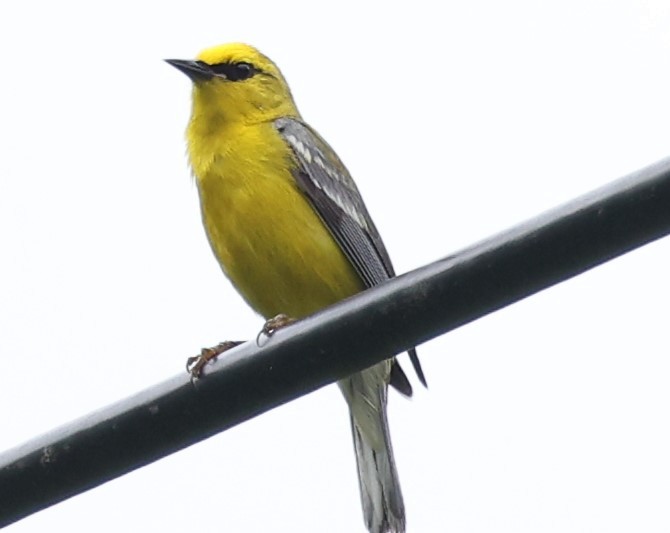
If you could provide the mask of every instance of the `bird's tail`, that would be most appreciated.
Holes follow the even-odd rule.
[[[349,404],[351,413],[351,424],[356,456],[360,491],[365,522],[370,533],[405,533],[405,511],[397,471],[395,466],[389,431],[386,410],[387,390],[386,379],[378,380],[380,368],[374,367],[342,381],[340,385]]]

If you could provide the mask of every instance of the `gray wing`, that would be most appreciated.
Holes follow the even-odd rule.
[[[372,287],[395,276],[389,255],[354,182],[347,170],[330,146],[313,130],[298,119],[283,117],[274,122],[275,127],[294,152],[299,165],[293,173],[299,187],[306,196],[367,287]],[[411,385],[398,364],[393,364],[390,383],[404,394],[411,395]],[[416,352],[414,348],[408,352],[413,366],[421,382],[425,387],[426,381]]]

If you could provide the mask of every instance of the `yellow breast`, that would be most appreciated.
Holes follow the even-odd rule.
[[[312,207],[297,187],[291,173],[293,159],[291,151],[268,122],[258,125],[227,128],[225,133],[204,139],[200,136],[189,136],[189,149],[200,196],[203,221],[212,248],[224,272],[251,307],[267,319],[282,312],[297,319],[363,290],[363,283]]]

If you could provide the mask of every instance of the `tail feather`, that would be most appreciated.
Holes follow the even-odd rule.
[[[390,369],[386,362],[341,381],[340,386],[350,406],[352,431],[357,464],[360,492],[365,522],[370,533],[405,533],[405,511],[397,471],[395,466],[386,413],[388,373]]]
[[[405,519],[404,506],[397,474],[390,445],[384,450],[377,452],[368,445],[352,417],[352,429],[357,462],[360,493],[366,526],[371,533],[405,533]]]

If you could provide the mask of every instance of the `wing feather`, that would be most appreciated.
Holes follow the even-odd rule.
[[[345,167],[330,146],[312,129],[298,119],[286,117],[275,120],[275,126],[280,134],[292,149],[298,164],[294,172],[294,176],[299,187],[306,196],[367,287],[372,287],[395,276],[391,261],[380,235],[369,214],[356,185]],[[391,375],[391,384],[404,394],[411,395],[411,387],[400,366],[396,363]],[[408,352],[413,366],[421,382],[427,385],[416,352],[413,348]]]

